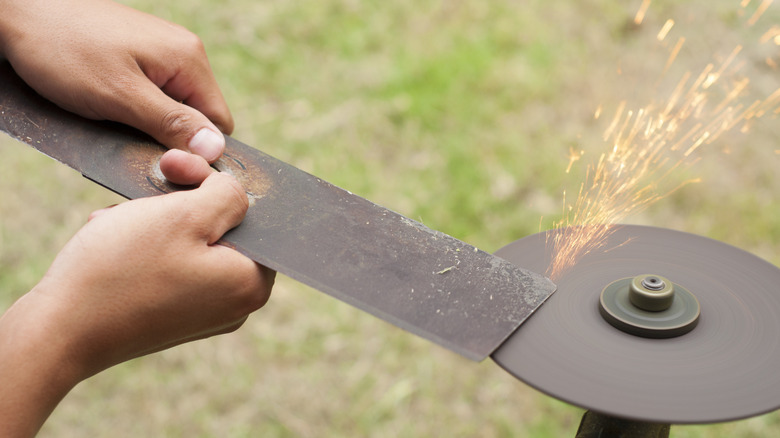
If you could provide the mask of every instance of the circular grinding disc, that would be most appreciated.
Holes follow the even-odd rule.
[[[559,289],[492,356],[497,363],[513,375],[546,394],[581,407],[617,417],[651,422],[677,424],[730,421],[765,413],[780,407],[780,269],[744,251],[714,240],[686,233],[657,228],[637,226],[618,226],[605,247],[586,256],[555,280]],[[622,332],[605,321],[599,313],[599,298],[603,289],[616,279],[651,274],[662,276],[690,291],[700,301],[701,311],[698,325],[686,335],[665,339],[649,339]],[[545,232],[516,241],[499,250],[496,254],[527,269],[545,273],[551,257],[545,241]]]

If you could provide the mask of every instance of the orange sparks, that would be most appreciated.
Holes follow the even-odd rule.
[[[663,72],[665,73],[670,68],[680,51],[685,41],[685,37],[680,37],[672,50],[664,68]]]
[[[568,154],[569,163],[566,169],[566,171],[567,175],[570,171],[575,162],[581,159],[582,155],[584,154],[584,150],[576,150],[575,151],[573,147],[570,147],[569,150],[569,156]]]
[[[758,20],[761,16],[769,7],[772,4],[773,0],[763,0],[749,20],[747,22],[748,26],[754,26]],[[744,5],[747,6],[747,4]]]
[[[619,106],[617,110],[614,118],[610,125],[604,133],[604,138],[605,142],[609,137],[611,137],[614,130],[622,117],[623,110],[624,110],[626,105],[626,101],[622,101]]]
[[[715,78],[712,81],[708,86],[722,76],[727,67],[729,67],[734,60],[741,51],[743,46],[737,45],[732,51],[725,61],[721,65],[720,69],[714,74]]]
[[[780,45],[780,41],[777,40],[780,38],[780,26],[774,25],[768,30],[762,36],[759,40],[762,44],[772,41],[776,44]]]
[[[649,7],[652,0],[643,0],[641,5],[635,16],[634,21],[635,25],[640,25],[643,21],[647,11]]]
[[[674,25],[674,20],[670,19],[668,19],[665,23],[664,25],[657,35],[657,40],[659,41],[663,41],[666,37],[669,32]]]
[[[554,255],[547,273],[553,281],[585,255],[602,248],[615,225],[688,184],[699,182],[699,179],[690,179],[668,189],[671,173],[696,161],[694,154],[702,146],[711,144],[724,133],[736,127],[745,133],[750,127],[750,121],[769,113],[780,114],[780,87],[764,99],[745,103],[749,79],[733,77],[742,64],[735,62],[743,46],[738,46],[721,62],[708,64],[695,76],[690,72],[685,72],[665,100],[651,103],[639,109],[631,109],[626,101],[621,101],[603,135],[609,152],[601,154],[596,164],[588,166],[585,180],[580,186],[576,200],[569,204],[564,193],[561,220],[555,223],[555,229],[548,234],[548,245]],[[567,174],[585,152],[570,148]],[[596,119],[601,115],[602,107],[598,106]]]

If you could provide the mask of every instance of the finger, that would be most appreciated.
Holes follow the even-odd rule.
[[[191,198],[192,206],[197,209],[204,225],[202,231],[209,245],[215,243],[224,233],[240,224],[248,210],[248,201],[246,193],[235,178],[224,173],[216,172],[210,174],[203,182],[199,188],[187,193]]]
[[[224,288],[225,293],[219,301],[219,305],[225,307],[222,311],[212,314],[218,318],[210,320],[204,320],[205,324],[203,330],[175,340],[170,343],[160,347],[156,347],[155,351],[166,349],[180,344],[232,332],[238,329],[246,320],[248,316],[265,305],[269,300],[275,280],[276,272],[264,266],[258,264],[231,249],[217,245],[212,248],[215,261],[211,269],[217,272],[228,272],[232,274],[221,283]]]
[[[182,102],[199,111],[215,124],[221,132],[228,134],[232,133],[234,125],[232,115],[222,94],[208,60],[204,45],[198,36],[184,28],[167,23],[178,31],[166,43],[166,48],[171,46],[176,48],[166,56],[149,56],[147,52],[136,53],[136,62],[145,75],[167,95],[177,101]]]
[[[254,261],[233,249],[220,245],[213,245],[209,255],[211,259],[208,266],[216,272],[229,274],[221,278],[220,285],[230,292],[221,295],[222,302],[229,303],[233,310],[232,314],[226,313],[232,320],[253,312],[264,306],[268,300],[275,282],[276,272]]]
[[[173,149],[166,152],[160,159],[160,168],[166,179],[175,184],[184,185],[199,185],[215,170],[211,168],[204,158],[178,149]]]
[[[225,145],[224,136],[214,124],[204,115],[194,108],[179,102],[167,95],[140,72],[132,80],[135,87],[125,87],[133,91],[124,93],[120,106],[110,109],[109,118],[135,127],[145,132],[167,147],[188,151],[201,156],[210,163],[216,161],[224,151]]]
[[[231,134],[234,128],[234,122],[227,104],[220,90],[215,77],[206,60],[204,52],[203,58],[206,65],[202,68],[191,68],[181,71],[166,82],[161,88],[163,92],[172,98],[198,110],[210,120],[225,134]]]
[[[106,213],[117,205],[118,204],[116,204],[97,210],[93,211],[88,217],[87,222],[89,222],[101,216]]]

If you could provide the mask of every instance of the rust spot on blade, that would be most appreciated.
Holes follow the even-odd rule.
[[[168,193],[188,188],[168,182],[160,169],[159,163],[162,155],[165,151],[163,147],[149,143],[139,142],[134,144],[126,144],[121,150],[121,162],[123,166],[115,171],[122,173],[124,177],[132,180],[137,186],[142,187],[147,195],[154,195]],[[251,204],[265,195],[271,185],[271,181],[263,169],[249,159],[245,159],[239,151],[229,150],[212,166],[219,171],[227,173],[235,177],[244,187]]]
[[[241,184],[244,188],[248,196],[251,206],[256,200],[265,196],[272,184],[271,180],[264,169],[256,163],[256,160],[250,159],[246,159],[238,150],[228,150],[223,155],[214,165],[217,170],[228,173],[235,177]]]

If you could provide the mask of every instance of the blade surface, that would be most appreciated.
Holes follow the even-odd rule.
[[[259,263],[473,360],[482,360],[493,351],[555,291],[555,285],[544,276],[526,270],[348,192],[228,137],[226,153],[215,165],[219,170],[232,173],[247,190],[251,205],[243,223],[223,236],[222,241]],[[159,158],[165,149],[146,135],[120,124],[87,120],[60,109],[39,96],[19,79],[6,62],[0,65],[0,130],[80,172],[88,178],[130,199],[161,194],[181,189],[167,182],[159,170]]]

